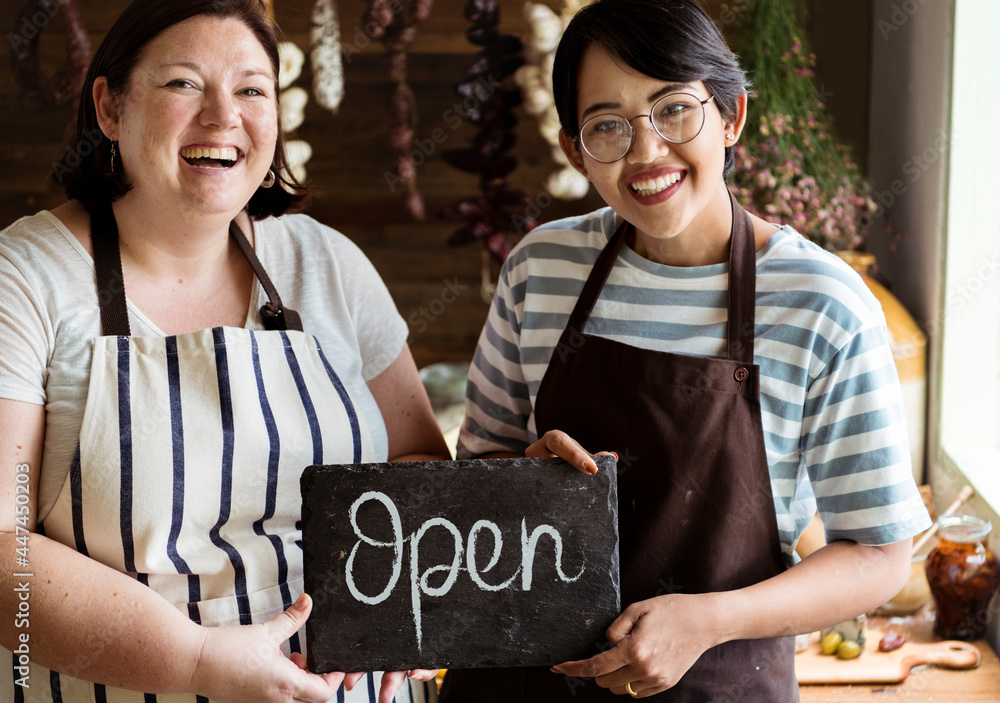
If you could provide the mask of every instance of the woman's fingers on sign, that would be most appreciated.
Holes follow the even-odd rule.
[[[565,432],[558,430],[550,430],[525,450],[525,456],[538,458],[559,457],[566,461],[579,471],[588,474],[593,474],[597,472],[597,466],[592,457],[580,444]]]

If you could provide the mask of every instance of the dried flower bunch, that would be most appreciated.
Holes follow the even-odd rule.
[[[389,99],[389,111],[392,122],[389,132],[389,144],[397,154],[394,173],[387,174],[387,181],[393,190],[398,183],[404,187],[403,199],[406,209],[414,220],[424,220],[426,216],[424,200],[417,187],[417,167],[412,150],[417,113],[416,96],[407,82],[408,50],[417,39],[417,25],[430,15],[434,0],[411,0],[408,6],[396,0],[367,0],[367,9],[361,20],[371,38],[381,40],[385,47],[388,77],[396,84]]]
[[[877,209],[869,186],[846,145],[838,141],[815,82],[815,59],[804,40],[805,33],[796,16],[796,3],[785,0],[758,0],[737,5],[730,43],[736,51],[753,84],[746,126],[735,151],[736,164],[729,185],[745,208],[770,221],[789,225],[816,243],[830,250],[861,249]]]
[[[61,0],[57,2],[45,2],[41,0],[28,0],[23,5],[14,23],[14,30],[7,35],[10,51],[10,61],[15,80],[29,99],[44,105],[77,103],[92,56],[91,48],[86,28],[73,0]],[[42,75],[39,57],[39,46],[42,34],[52,17],[57,13],[61,15],[65,38],[66,58],[62,67],[47,80]]]
[[[479,175],[481,195],[472,196],[447,206],[441,214],[446,221],[467,223],[450,235],[448,243],[456,246],[479,240],[495,259],[502,262],[513,247],[509,236],[518,225],[520,233],[537,225],[533,218],[519,217],[507,208],[524,206],[530,202],[525,192],[508,187],[507,177],[517,166],[518,158],[508,153],[515,141],[514,129],[518,121],[514,109],[522,103],[519,89],[505,86],[505,80],[523,65],[522,42],[518,37],[499,33],[500,8],[498,0],[469,0],[464,9],[465,18],[471,23],[466,35],[470,42],[482,48],[465,69],[464,79],[457,87],[457,93],[463,100],[462,118],[478,128],[470,147],[445,151],[442,155],[447,163],[458,170]]]

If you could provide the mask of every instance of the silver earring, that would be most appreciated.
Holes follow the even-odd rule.
[[[261,187],[267,189],[271,188],[276,182],[276,176],[273,169],[269,169],[267,174],[264,180],[261,184]]]
[[[114,174],[115,170],[114,166],[115,162],[116,150],[114,140],[111,143],[111,173]]]

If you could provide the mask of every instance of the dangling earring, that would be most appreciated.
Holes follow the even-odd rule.
[[[115,143],[113,140],[111,143],[111,173],[114,174],[115,170],[115,162],[116,150]]]
[[[276,176],[273,169],[269,169],[267,174],[264,180],[261,184],[261,187],[267,189],[271,188],[276,182]]]

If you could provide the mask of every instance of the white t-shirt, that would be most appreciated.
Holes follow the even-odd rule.
[[[93,259],[56,216],[47,211],[20,219],[0,233],[0,397],[46,406],[46,423],[37,512],[39,523],[46,517],[64,482],[78,441],[88,389],[93,339],[102,335]],[[387,457],[387,436],[380,412],[365,383],[388,368],[402,350],[409,332],[386,287],[366,256],[345,236],[305,215],[290,215],[254,222],[254,248],[285,306],[300,312],[305,333],[315,336],[366,419],[374,444],[377,462]],[[129,321],[132,336],[166,336],[129,300]],[[268,298],[258,282],[253,292],[245,326],[250,329],[264,330],[257,311]]]

